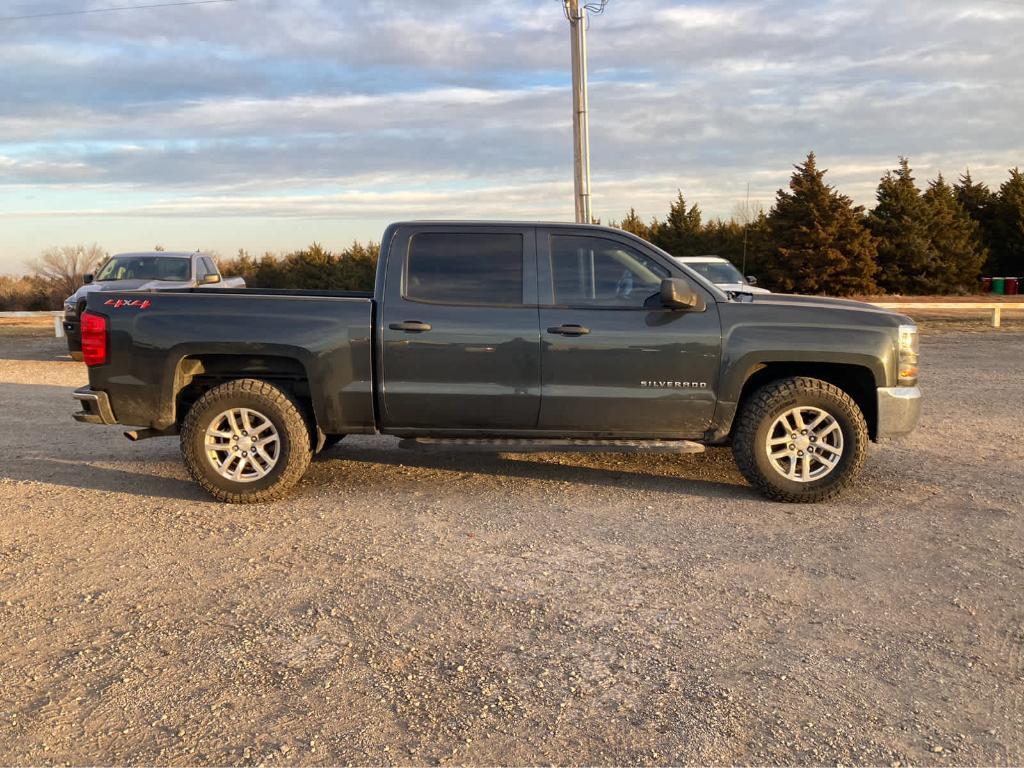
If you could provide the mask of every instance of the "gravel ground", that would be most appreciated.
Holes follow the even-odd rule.
[[[838,502],[814,506],[768,504],[746,487],[725,449],[692,456],[406,454],[387,438],[351,438],[317,460],[291,500],[263,506],[224,506],[210,501],[186,479],[173,438],[129,444],[116,429],[75,424],[69,389],[86,382],[85,368],[62,357],[61,343],[31,330],[5,329],[0,344],[0,764],[144,764],[733,763],[1008,765],[1024,762],[1024,534],[1024,332],[935,332],[922,343],[926,414],[919,431],[903,442],[872,446],[862,482]]]

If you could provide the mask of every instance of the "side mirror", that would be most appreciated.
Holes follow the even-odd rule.
[[[705,309],[705,304],[702,298],[687,281],[681,278],[664,278],[661,283],[660,294],[662,303],[665,307],[698,311]]]
[[[215,284],[221,282],[221,275],[214,273],[209,273],[201,277],[200,284],[204,285],[211,284]]]
[[[83,275],[83,283],[87,285],[88,284],[92,283],[94,279],[94,275],[91,273],[87,273]]]
[[[757,279],[755,276],[749,275],[747,277],[746,275],[746,280],[749,285],[753,286],[757,285]]]

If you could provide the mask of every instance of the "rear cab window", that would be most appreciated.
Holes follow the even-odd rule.
[[[442,304],[520,306],[524,304],[524,236],[517,233],[419,232],[411,238],[405,267],[403,297],[410,301]]]

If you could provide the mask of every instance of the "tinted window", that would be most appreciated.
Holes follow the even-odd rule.
[[[523,237],[517,234],[424,233],[413,236],[408,256],[405,294],[407,298],[434,302],[464,304],[521,304],[523,295]]]
[[[190,259],[174,257],[115,257],[108,261],[97,276],[96,281],[109,281],[139,279],[152,280],[185,281],[190,279]]]
[[[652,259],[616,241],[602,238],[574,236],[551,236],[552,282],[555,294],[555,303],[561,305],[585,306],[642,307],[651,296],[659,292],[662,278],[670,276],[668,270]]]

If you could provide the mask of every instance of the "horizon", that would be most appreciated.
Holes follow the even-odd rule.
[[[19,0],[5,9],[0,87],[0,274],[16,273],[47,247],[95,242],[110,253],[153,248],[212,251],[229,258],[242,248],[255,255],[295,251],[316,241],[335,251],[355,241],[376,241],[391,220],[489,218],[570,221],[573,211],[568,25],[556,0],[521,0],[490,7],[486,24],[470,0],[451,0],[410,8],[396,3],[254,0],[14,20],[41,11],[33,1]],[[815,150],[827,181],[861,205],[871,207],[879,177],[907,155],[920,188],[941,172],[952,183],[965,170],[995,189],[1024,157],[1021,134],[1024,54],[1016,43],[1024,6],[1002,2],[899,3],[788,2],[700,4],[610,0],[605,14],[591,18],[589,48],[594,215],[606,223],[635,208],[643,220],[664,216],[678,189],[709,218],[729,218],[750,183],[750,200],[769,207],[808,151]],[[83,2],[54,0],[46,11],[81,11]]]

